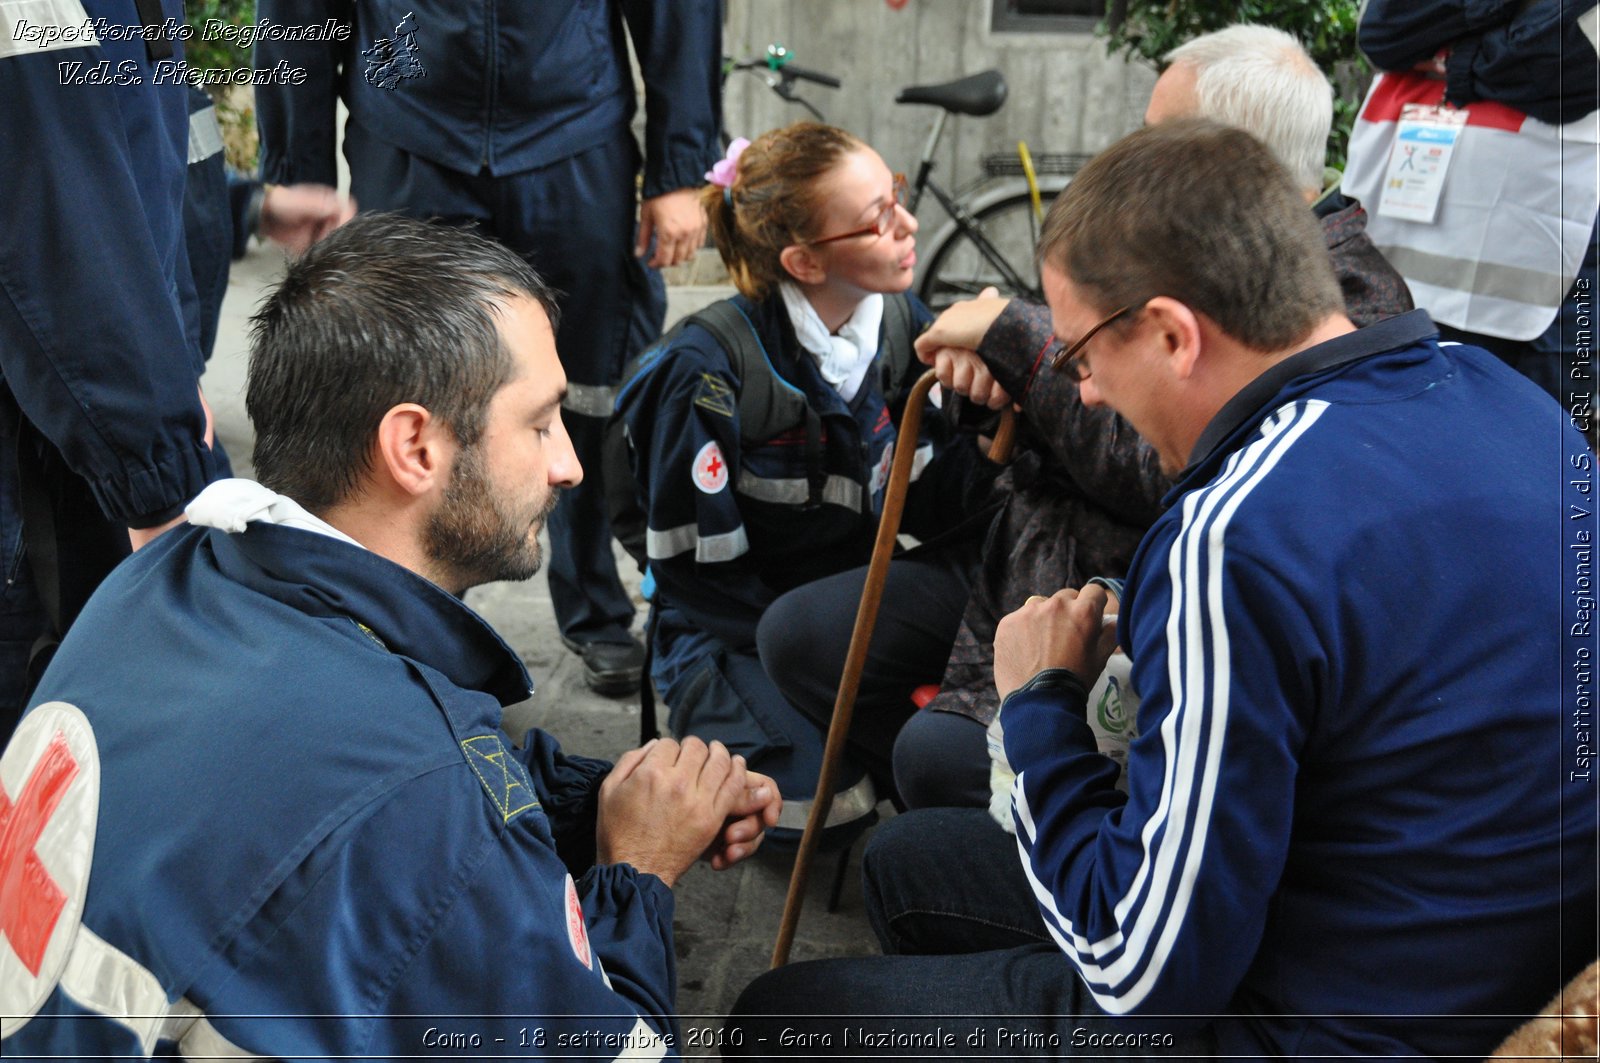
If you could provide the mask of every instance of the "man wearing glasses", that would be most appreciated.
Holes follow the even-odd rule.
[[[1099,586],[1036,597],[1001,622],[994,652],[1021,865],[973,864],[961,837],[949,837],[925,871],[1001,929],[1037,919],[1037,943],[991,952],[1008,934],[967,934],[964,955],[904,955],[797,965],[758,979],[738,1002],[739,1020],[746,1042],[791,1033],[909,1040],[958,1034],[977,1057],[1002,1041],[1059,1055],[1128,1051],[1236,1056],[1483,1056],[1593,957],[1596,901],[1594,789],[1570,723],[1589,695],[1565,666],[1593,655],[1587,612],[1567,591],[1587,580],[1594,520],[1581,484],[1592,478],[1593,456],[1556,403],[1484,350],[1440,343],[1423,310],[1358,330],[1347,316],[1316,225],[1286,174],[1248,133],[1189,118],[1138,131],[1096,157],[1054,205],[1039,250],[1052,321],[1085,404],[1114,408],[1148,441],[1175,482],[1167,510],[1144,537],[1115,610]],[[1088,690],[1116,643],[1127,648],[1142,701],[1124,794],[1086,719]],[[912,952],[923,944],[892,927],[885,944]],[[846,1014],[848,1023],[799,1016]]]
[[[1005,501],[946,666],[939,695],[901,730],[894,747],[895,776],[912,807],[981,806],[990,798],[989,760],[985,731],[999,705],[992,682],[994,625],[1040,587],[1081,586],[1090,577],[1122,575],[1142,534],[1161,512],[1161,500],[1169,485],[1149,450],[1112,411],[1084,409],[1072,385],[1041,369],[1057,351],[1042,356],[1051,327],[1045,307],[1025,301],[981,297],[950,307],[918,341],[919,354],[938,370],[944,385],[998,409],[1016,397],[1029,430],[1022,453],[996,486]],[[1360,326],[1410,310],[1413,304],[1404,282],[1366,237],[1366,212],[1359,203],[1324,187],[1324,161],[1333,112],[1333,92],[1326,78],[1294,38],[1275,27],[1238,25],[1196,38],[1169,53],[1145,114],[1146,125],[1184,116],[1203,116],[1243,128],[1262,140],[1291,174],[1321,229],[1351,320]],[[996,385],[980,354],[1012,382],[1009,393]],[[786,689],[805,679],[785,674]],[[889,844],[893,828],[877,844]]]

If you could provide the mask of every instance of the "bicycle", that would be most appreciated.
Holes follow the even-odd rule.
[[[908,206],[914,214],[924,190],[932,193],[950,219],[929,242],[929,251],[919,270],[918,295],[935,312],[992,286],[1005,295],[1020,295],[1042,301],[1043,295],[1034,255],[1044,211],[1088,157],[1057,152],[1032,157],[1024,142],[1018,141],[1018,154],[999,153],[984,157],[982,175],[952,195],[931,177],[936,149],[951,114],[985,117],[1001,108],[1008,92],[1004,76],[994,69],[949,82],[907,87],[896,96],[896,103],[939,107],[919,163]]]
[[[934,158],[951,114],[982,117],[995,113],[1005,102],[1008,86],[999,70],[989,70],[949,82],[904,87],[895,98],[897,104],[939,107],[910,183],[907,208],[914,215],[925,193],[931,193],[950,219],[929,242],[918,266],[917,295],[936,312],[961,299],[973,297],[991,285],[1002,293],[1042,300],[1042,289],[1033,256],[1044,211],[1089,157],[1055,152],[1031,157],[1025,144],[1019,141],[1017,154],[995,153],[982,159],[983,174],[952,193],[933,179]],[[789,49],[774,43],[763,57],[742,62],[725,59],[723,76],[740,71],[763,73],[767,86],[788,102],[803,105],[817,120],[825,120],[818,109],[795,92],[796,81],[806,81],[839,89],[840,78],[793,64]]]

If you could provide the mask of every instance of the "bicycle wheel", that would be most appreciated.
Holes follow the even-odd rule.
[[[935,313],[954,303],[977,295],[984,287],[995,286],[1003,295],[1021,295],[1036,299],[1043,298],[1033,255],[1039,234],[1030,196],[1022,191],[980,208],[974,214],[971,228],[952,220],[939,235],[931,251],[917,293]],[[972,235],[972,227],[978,229],[1024,285],[1021,291],[984,252]],[[1051,189],[1043,194],[1046,211],[1055,193]]]

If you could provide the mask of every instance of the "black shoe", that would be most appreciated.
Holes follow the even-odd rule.
[[[561,642],[569,649],[581,656],[584,667],[584,679],[588,687],[598,693],[610,696],[626,696],[637,692],[641,682],[645,654],[643,645],[632,635],[627,643],[607,642],[579,643],[562,635]]]

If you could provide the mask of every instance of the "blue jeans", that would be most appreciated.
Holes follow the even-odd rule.
[[[944,806],[984,809],[989,801],[989,760],[986,726],[972,718],[958,713],[925,708],[910,718],[901,729],[893,748],[893,769],[896,786],[906,807],[913,809],[925,809]]]
[[[1040,944],[1053,946],[1022,868],[1016,840],[992,819],[986,809],[941,807],[916,809],[886,822],[874,835],[863,857],[862,876],[868,918],[884,952],[891,955],[938,955],[970,953]]]
[[[1160,1020],[1107,1016],[1096,1004],[1068,959],[1047,935],[1022,871],[1016,842],[979,809],[941,808],[911,811],[884,824],[870,843],[863,865],[869,919],[889,955],[798,963],[761,975],[739,996],[724,1032],[723,1055],[794,1058],[897,1055],[944,1059],[1064,1056],[1160,1055],[1164,1060],[1214,1054],[1216,1041],[1209,1029],[1182,1029]]]

